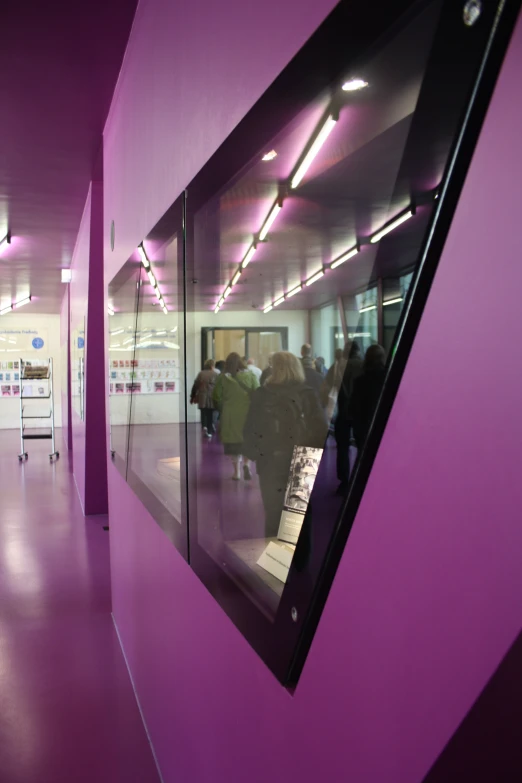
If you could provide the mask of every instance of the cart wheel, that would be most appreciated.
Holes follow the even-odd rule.
[[[24,456],[27,460],[28,458],[28,453],[24,453]]]
[[[60,455],[59,452],[56,452],[56,458],[59,458]]]
[[[23,457],[20,455],[18,455],[18,458],[19,462],[22,462]]]

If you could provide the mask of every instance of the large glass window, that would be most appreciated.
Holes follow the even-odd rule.
[[[402,21],[360,9],[371,45],[350,62],[357,45],[344,47],[343,1],[324,26],[188,187],[183,221],[178,203],[162,218],[111,285],[111,426],[113,451],[133,489],[247,639],[282,681],[295,683],[372,466],[454,208],[448,194],[461,186],[469,157],[457,146],[463,166],[448,166],[474,86],[497,9],[494,2],[484,5],[479,25],[468,24],[462,10],[449,0],[418,3]],[[398,327],[414,278],[416,295],[398,342]]]

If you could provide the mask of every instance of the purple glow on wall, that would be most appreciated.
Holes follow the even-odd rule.
[[[520,630],[522,578],[520,567],[522,489],[516,473],[522,460],[522,439],[519,396],[522,359],[512,348],[511,336],[519,333],[518,292],[522,284],[521,240],[516,231],[522,183],[522,107],[512,100],[518,90],[522,27],[519,21],[474,158],[405,375],[368,486],[294,697],[280,686],[186,564],[111,464],[109,470],[113,610],[165,783],[183,780],[220,783],[248,779],[251,783],[330,780],[363,783],[419,783],[457,727]],[[142,2],[106,131],[106,283],[192,177],[334,4],[309,2],[299,11],[272,1],[264,4],[262,17],[252,5],[232,0],[218,6],[201,1],[186,7],[182,28],[175,9],[167,0]],[[491,310],[491,283],[501,276],[511,281],[495,314],[495,330],[483,314]],[[492,356],[505,373],[502,384],[483,364]],[[116,218],[118,245],[112,254],[107,229]],[[194,86],[204,83],[209,100],[202,106]],[[187,149],[179,165],[165,170],[165,160],[179,160],[179,148]],[[502,450],[491,449],[501,433]],[[496,414],[485,418],[493,399]]]

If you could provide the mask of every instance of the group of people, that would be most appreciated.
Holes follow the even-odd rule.
[[[256,465],[265,511],[265,533],[267,537],[276,536],[294,446],[324,447],[330,421],[334,418],[334,432],[337,445],[337,473],[342,493],[347,487],[350,473],[349,450],[353,434],[358,449],[364,444],[385,375],[385,355],[382,346],[372,345],[362,359],[358,343],[352,342],[336,353],[334,363],[325,373],[313,358],[312,348],[308,343],[302,346],[300,359],[290,352],[280,351],[271,355],[267,366],[262,372],[251,358],[247,360],[233,351],[224,362],[207,361],[192,386],[191,402],[199,406],[204,437],[211,439],[215,430],[215,416],[218,411],[220,440],[233,465],[233,480],[251,480],[253,461]]]

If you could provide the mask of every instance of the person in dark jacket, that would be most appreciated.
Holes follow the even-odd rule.
[[[367,350],[365,356],[362,375],[354,381],[352,394],[347,407],[352,420],[356,444],[359,452],[364,446],[385,379],[385,351],[381,345],[372,345]]]
[[[304,371],[306,384],[314,390],[319,398],[323,381],[323,377],[315,368],[315,364],[312,357],[312,346],[308,344],[303,344],[301,350],[301,361]]]
[[[218,373],[214,371],[214,359],[207,359],[204,364],[204,368],[197,376],[192,387],[190,400],[191,404],[197,404],[201,412],[201,422],[203,434],[210,440],[214,432],[214,425],[213,421],[214,409],[212,397],[215,383],[218,377]]]
[[[340,483],[339,491],[344,492],[347,488],[350,472],[349,451],[353,424],[351,414],[349,410],[349,401],[351,397],[356,379],[360,376],[363,370],[363,362],[360,355],[360,349],[358,343],[354,341],[346,344],[342,356],[337,361],[337,374],[333,373],[332,380],[333,385],[329,393],[337,391],[337,414],[335,418],[334,431],[337,448],[337,477]]]
[[[327,423],[316,392],[305,383],[304,370],[299,360],[290,352],[276,352],[272,358],[272,372],[265,384],[253,393],[243,433],[243,453],[256,462],[265,513],[265,537],[277,537],[294,446],[308,446],[323,449],[327,433]]]

